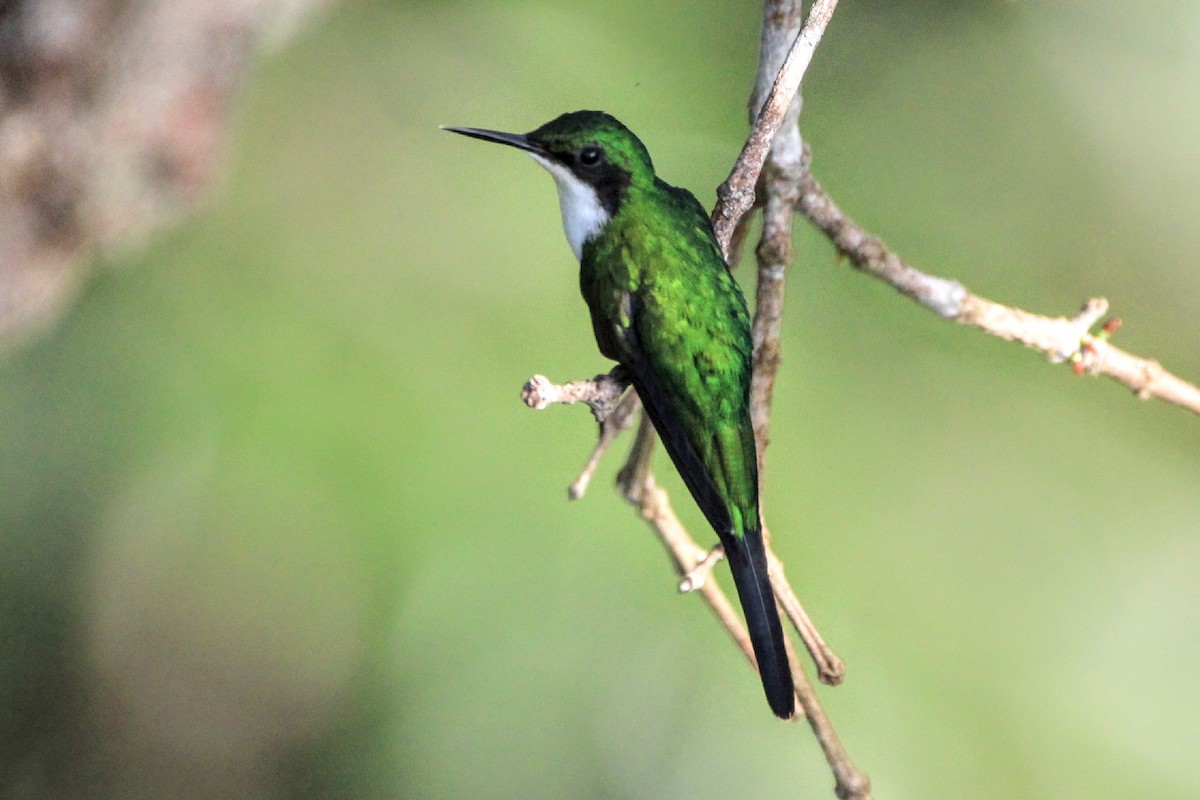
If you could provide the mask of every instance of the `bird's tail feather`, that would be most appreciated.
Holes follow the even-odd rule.
[[[749,634],[758,665],[761,679],[771,709],[780,718],[787,719],[794,715],[795,707],[794,687],[784,641],[782,628],[769,578],[765,550],[759,530],[745,530],[743,536],[725,537],[724,548],[745,617]]]

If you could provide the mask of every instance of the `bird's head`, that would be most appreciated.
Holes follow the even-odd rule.
[[[564,114],[525,134],[515,134],[475,128],[445,127],[450,131],[482,140],[504,144],[526,151],[551,174],[557,185],[565,232],[576,257],[581,258],[583,244],[598,233],[619,211],[631,186],[654,183],[654,169],[649,153],[638,137],[612,116],[600,111],[579,111]]]

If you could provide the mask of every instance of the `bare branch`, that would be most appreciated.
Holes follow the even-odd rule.
[[[1090,329],[1098,323],[1108,309],[1108,301],[1102,298],[1094,298],[1086,302],[1074,318],[1050,318],[1001,305],[968,293],[963,298],[960,312],[954,317],[955,321],[978,328],[1005,340],[1016,341],[1043,354],[1054,364],[1074,358],[1079,354],[1083,341],[1088,338]]]
[[[588,380],[573,381],[565,384],[555,384],[544,376],[534,375],[522,388],[521,399],[527,406],[536,410],[543,410],[552,404],[573,404],[582,402],[589,406],[600,427],[597,443],[579,475],[568,488],[568,497],[573,500],[581,498],[585,493],[591,478],[603,455],[620,434],[630,426],[634,413],[642,407],[635,391],[627,391],[629,381],[623,369],[618,366],[609,372]]]
[[[835,6],[814,3],[803,29],[797,34],[801,12],[800,0],[766,0],[760,49],[758,76],[749,104],[755,131],[774,124],[777,134],[767,138],[770,150],[748,153],[755,143],[753,133],[730,179],[718,194],[721,202],[713,214],[714,226],[730,213],[743,214],[750,209],[743,192],[726,189],[743,179],[745,186],[758,185],[757,205],[763,209],[762,235],[756,251],[757,279],[755,311],[752,328],[754,346],[751,406],[761,477],[764,473],[775,379],[781,362],[781,337],[787,270],[793,262],[793,211],[800,195],[801,180],[807,171],[807,156],[797,124],[802,102],[797,89],[812,52],[802,61],[794,56],[809,35],[814,48]],[[834,775],[837,797],[870,800],[870,780],[854,766],[822,707],[811,682],[794,654],[790,640],[786,640],[797,700]],[[770,548],[770,534],[763,523],[763,536],[767,546],[770,578],[778,603],[801,637],[816,667],[820,681],[834,685],[844,677],[844,665],[825,643],[799,601],[784,572],[782,563]],[[754,169],[754,179],[744,179],[740,171],[748,158],[756,159],[762,170]],[[747,216],[735,218],[733,242],[739,242]],[[789,94],[781,94],[781,87],[792,87]],[[734,211],[725,211],[727,197]],[[725,253],[735,254],[732,244]]]
[[[771,580],[777,598],[781,607],[798,632],[816,666],[820,682],[830,685],[840,684],[844,677],[845,667],[843,662],[825,643],[800,603],[785,574],[783,563],[769,547],[768,549],[768,567]]]
[[[699,546],[680,522],[671,505],[667,492],[656,484],[648,465],[656,434],[648,418],[643,414],[634,445],[627,461],[618,476],[618,487],[625,499],[637,508],[671,556],[677,575],[681,577],[680,590],[694,590],[702,597],[753,667],[757,670],[757,664],[748,634],[738,613],[718,584],[711,580],[704,580],[695,585],[690,579],[702,563],[715,563],[711,552]]]
[[[1140,400],[1155,398],[1182,407],[1200,416],[1200,388],[1170,373],[1155,360],[1133,355],[1111,344],[1103,336],[1088,336],[1084,343],[1080,363],[1087,374],[1104,375],[1120,382],[1132,390]]]
[[[717,545],[709,551],[707,555],[692,569],[685,573],[678,587],[681,593],[687,593],[701,588],[708,580],[716,564],[723,560],[725,555],[722,545]]]
[[[718,189],[718,203],[712,214],[713,227],[722,250],[728,259],[732,234],[739,221],[754,205],[755,187],[772,142],[799,90],[802,79],[837,4],[837,0],[816,0],[811,7],[807,18],[781,67],[768,73],[775,76],[771,90],[764,101],[748,138],[729,177]],[[764,8],[765,26],[772,24],[770,16],[773,4],[767,3]]]
[[[534,375],[522,388],[521,399],[526,405],[536,410],[543,410],[551,404],[573,404],[582,402],[588,405],[598,422],[602,423],[616,408],[622,394],[630,383],[618,366],[608,373],[599,375],[592,379],[572,381],[565,384],[555,384],[543,375]]]
[[[1200,390],[1166,371],[1156,362],[1131,355],[1110,344],[1111,324],[1098,334],[1091,332],[1107,311],[1107,301],[1093,298],[1073,317],[1047,317],[1002,305],[970,293],[960,282],[922,273],[904,262],[880,240],[843,215],[809,172],[808,158],[796,125],[800,81],[836,3],[832,0],[816,0],[807,20],[780,64],[779,55],[793,35],[800,12],[800,2],[766,0],[758,83],[750,104],[755,117],[753,129],[729,178],[720,188],[711,221],[727,261],[738,255],[747,227],[747,211],[756,206],[764,210],[763,233],[758,249],[758,279],[754,324],[754,372],[751,390],[752,413],[762,473],[776,373],[778,369],[786,271],[792,260],[792,212],[797,209],[814,223],[857,268],[876,276],[940,316],[1031,347],[1053,362],[1070,362],[1080,374],[1105,374],[1125,384],[1143,398],[1158,397],[1200,414]],[[654,430],[644,415],[634,445],[617,481],[624,497],[637,507],[672,557],[683,590],[699,591],[751,664],[756,663],[742,620],[710,574],[722,552],[702,549],[681,525],[664,490],[656,485],[649,465],[654,439]],[[870,800],[870,781],[849,759],[804,670],[793,656],[791,640],[786,640],[797,698],[835,778],[837,797]],[[771,581],[781,607],[804,640],[822,681],[837,684],[845,673],[843,663],[827,647],[800,604],[780,561],[768,547]],[[602,440],[584,472],[586,476],[607,444],[602,430]],[[765,92],[765,76],[775,75],[769,92]]]
[[[849,759],[831,722],[818,701],[813,686],[806,680],[796,682],[797,695],[801,706],[806,712],[806,717],[835,778],[835,795],[842,800],[871,800],[871,788],[868,776],[858,770]],[[797,667],[793,667],[793,675],[804,674]]]
[[[973,294],[959,282],[927,274],[908,265],[879,238],[865,230],[842,212],[812,175],[805,172],[797,207],[836,247],[856,268],[884,281],[938,315],[1007,340],[1016,341],[1043,354],[1052,363],[1072,362],[1081,374],[1104,375],[1122,383],[1143,399],[1158,398],[1200,415],[1200,388],[1168,372],[1156,361],[1130,354],[1110,344],[1107,333],[1096,335],[1089,332],[1108,311],[1108,302],[1101,298],[1089,300],[1075,318],[1048,317],[998,303]]]
[[[641,408],[640,398],[634,390],[627,392],[615,409],[600,424],[600,433],[596,444],[579,476],[568,488],[568,497],[572,500],[580,499],[585,493],[591,478],[601,459],[611,445],[632,423],[635,415]]]

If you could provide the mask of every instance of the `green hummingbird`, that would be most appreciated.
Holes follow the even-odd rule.
[[[565,236],[580,265],[580,288],[589,309],[596,342],[603,355],[618,362],[625,371],[686,486],[718,536],[731,569],[769,705],[776,715],[787,720],[794,714],[794,689],[780,621],[769,577],[761,530],[756,444],[749,413],[752,342],[747,304],[721,253],[707,214],[692,193],[658,179],[649,153],[639,138],[612,116],[595,110],[566,113],[524,135],[475,128],[445,127],[449,131],[522,149],[550,173],[556,183]]]

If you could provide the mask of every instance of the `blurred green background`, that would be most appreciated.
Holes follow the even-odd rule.
[[[760,26],[758,4],[706,3],[353,3],[333,11],[260,67],[243,99],[222,188],[199,216],[99,272],[62,325],[0,367],[0,777],[4,797],[832,798],[832,781],[806,726],[776,723],[754,678],[697,599],[676,596],[667,560],[640,521],[608,488],[620,456],[609,457],[587,498],[571,505],[564,492],[593,442],[594,424],[585,409],[526,410],[516,394],[535,371],[563,381],[606,369],[594,346],[549,179],[524,157],[439,132],[442,123],[525,131],[566,109],[605,108],[641,135],[663,175],[710,204],[740,145]],[[849,665],[845,685],[821,692],[848,749],[882,798],[1200,798],[1200,463],[1197,419],[934,317],[838,261],[827,243],[800,223],[764,494],[775,546],[822,633]],[[913,263],[999,301],[1058,315],[1101,293],[1126,322],[1117,342],[1200,378],[1200,224],[1200,7],[1193,3],[1007,3],[843,3],[808,74],[802,123],[818,176],[841,205]],[[711,541],[664,458],[658,468],[698,539]]]

